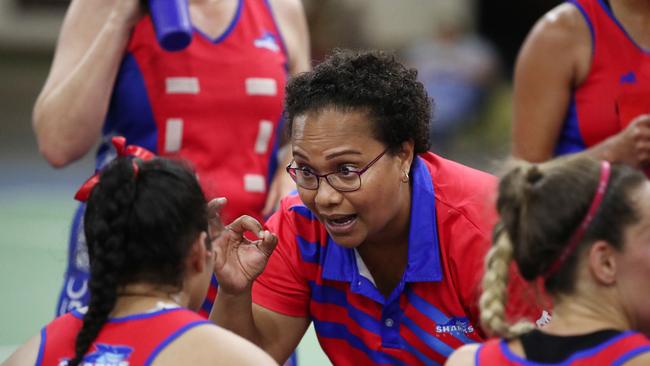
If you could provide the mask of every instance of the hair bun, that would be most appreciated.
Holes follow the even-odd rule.
[[[534,164],[529,167],[526,173],[525,178],[527,183],[531,185],[535,185],[538,182],[543,178],[543,175],[541,171],[538,166],[538,165]]]

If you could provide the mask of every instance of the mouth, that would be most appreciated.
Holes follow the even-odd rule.
[[[335,215],[327,217],[324,217],[324,223],[328,232],[332,235],[337,235],[337,236],[349,234],[353,229],[358,217],[355,213],[350,215]]]

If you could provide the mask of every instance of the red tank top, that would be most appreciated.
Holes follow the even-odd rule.
[[[84,366],[133,366],[148,365],[152,363],[157,355],[170,343],[190,329],[196,326],[210,323],[194,312],[183,308],[176,308],[118,318],[110,319],[104,326],[84,357]],[[81,328],[83,315],[75,310],[49,323],[41,332],[41,342],[36,366],[65,366],[65,361],[74,357],[75,342],[77,334]]]
[[[593,348],[579,351],[558,365],[571,366],[618,365],[644,352],[650,352],[650,340],[640,333],[629,331],[621,334]],[[502,339],[491,339],[479,347],[476,357],[476,366],[483,365],[518,366],[519,365],[538,365],[540,364],[525,359],[513,353],[509,348],[506,341]]]
[[[226,196],[230,200],[222,214],[224,221],[229,222],[241,215],[247,214],[260,219],[271,177],[277,166],[278,135],[282,124],[284,89],[287,78],[287,58],[284,45],[266,0],[240,0],[233,18],[227,30],[215,40],[198,30],[194,30],[191,44],[184,51],[166,52],[158,45],[150,17],[146,16],[136,25],[117,79],[104,131],[104,135],[123,134],[129,143],[151,148],[159,155],[185,158],[193,164],[207,197]],[[103,157],[101,148],[98,158],[100,162],[111,157]]]
[[[580,151],[594,145],[619,132],[629,123],[631,118],[643,113],[650,113],[650,50],[643,49],[635,43],[615,17],[610,8],[603,0],[572,0],[571,3],[575,5],[585,18],[592,36],[592,60],[588,76],[580,86],[574,91],[556,149],[558,155]]]

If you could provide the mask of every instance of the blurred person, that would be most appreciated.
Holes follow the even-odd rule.
[[[288,73],[293,74],[310,69],[308,34],[301,3],[297,0],[189,0],[189,10],[194,28],[192,42],[185,50],[174,52],[164,51],[157,43],[150,16],[143,9],[139,0],[75,0],[70,4],[59,38],[50,73],[34,107],[34,128],[41,152],[52,166],[62,167],[84,156],[102,136],[96,159],[96,168],[100,169],[116,155],[110,144],[110,136],[119,135],[162,156],[178,156],[193,162],[207,197],[226,196],[231,202],[221,215],[229,222],[244,213],[260,219],[271,213],[280,197],[296,186],[278,166],[286,165],[290,159],[287,149],[280,149],[284,88]],[[82,230],[84,205],[80,205],[73,220],[65,282],[57,308],[59,315],[87,303],[88,262]],[[207,317],[216,291],[216,280],[201,311]]]
[[[428,93],[436,102],[436,108],[430,131],[430,138],[433,151],[439,153],[447,153],[453,146],[455,139],[463,129],[478,118],[491,88],[495,86],[499,76],[499,59],[495,51],[487,41],[471,31],[467,12],[452,5],[441,8],[448,16],[440,19],[434,24],[435,30],[429,38],[416,41],[402,52],[406,61],[418,70],[418,74]]]
[[[547,13],[532,29],[519,53],[514,79],[514,104],[513,155],[532,162],[541,162],[558,155],[581,152],[598,158],[616,162],[622,162],[641,168],[647,167],[650,160],[650,83],[650,35],[648,27],[650,23],[650,2],[630,0],[575,0],[558,6]]]
[[[391,55],[380,52],[338,51],[309,72],[293,78],[287,86],[287,119],[294,161],[286,168],[297,184],[299,194],[284,198],[279,209],[266,223],[266,229],[278,235],[278,244],[268,241],[253,247],[236,225],[225,226],[217,248],[216,274],[220,281],[220,287],[210,319],[256,343],[280,362],[287,358],[312,321],[324,351],[334,365],[423,364],[442,364],[454,349],[464,344],[483,340],[484,334],[478,325],[477,285],[482,273],[484,255],[488,251],[494,214],[490,199],[494,192],[496,181],[492,176],[428,153],[431,102],[415,70],[406,68]],[[537,306],[517,308],[521,314],[535,319],[542,312]],[[521,288],[514,284],[509,288],[515,297],[522,295]],[[266,237],[260,225],[253,231],[260,237]]]
[[[480,299],[481,321],[487,331],[502,338],[491,340],[484,344],[463,347],[450,357],[447,365],[650,365],[650,340],[641,333],[650,334],[650,298],[645,290],[650,271],[650,184],[641,172],[623,164],[601,161],[585,156],[577,155],[561,158],[537,165],[522,162],[508,172],[500,182],[497,206],[501,219],[495,228],[493,246],[486,259],[487,267],[483,282],[484,291]],[[544,328],[529,331],[523,323],[512,326],[504,318],[503,309],[508,300],[504,290],[509,279],[505,270],[513,260],[525,280],[543,283],[543,287],[554,299],[553,319]]]
[[[248,341],[209,322],[195,312],[203,301],[212,275],[215,258],[212,241],[207,232],[208,228],[206,199],[193,172],[182,163],[160,158],[147,161],[121,156],[106,166],[94,187],[88,188],[89,196],[84,218],[84,229],[87,239],[90,262],[90,299],[88,307],[76,309],[52,321],[4,362],[2,366],[25,365],[223,365],[275,365],[271,358]]]

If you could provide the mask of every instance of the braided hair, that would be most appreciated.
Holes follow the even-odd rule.
[[[646,177],[639,171],[623,164],[613,164],[608,186],[597,212],[576,249],[556,272],[546,275],[550,266],[561,254],[575,231],[586,215],[599,183],[600,162],[590,157],[578,156],[568,156],[537,165],[519,161],[500,181],[497,204],[500,220],[494,230],[493,245],[486,258],[486,269],[482,284],[483,292],[480,299],[481,321],[487,332],[508,338],[515,337],[531,327],[519,324],[514,328],[509,326],[505,318],[506,298],[509,264],[514,260],[523,278],[530,282],[544,277],[544,288],[550,295],[571,294],[575,289],[578,257],[595,241],[604,240],[617,249],[622,249],[624,229],[640,219],[638,209],[630,198],[633,191],[646,181]]]
[[[119,156],[101,174],[99,183],[92,190],[84,216],[84,227],[90,260],[89,305],[83,319],[83,325],[76,338],[74,358],[69,361],[68,366],[78,366],[108,318],[116,303],[119,288],[130,283],[143,282],[159,285],[169,285],[181,289],[184,273],[184,262],[194,241],[207,227],[206,199],[193,172],[183,163],[161,158],[143,162]]]

